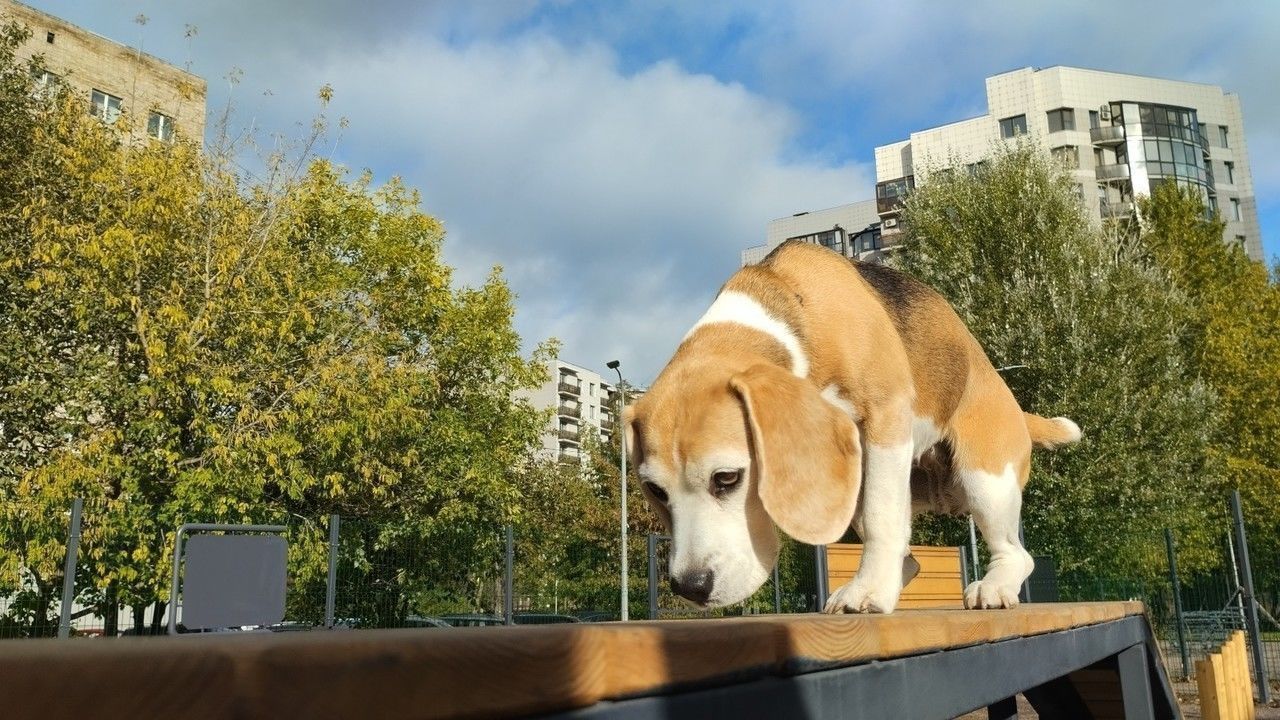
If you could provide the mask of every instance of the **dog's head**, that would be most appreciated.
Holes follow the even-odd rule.
[[[672,363],[642,398],[624,412],[624,426],[629,450],[645,495],[673,537],[670,574],[674,591],[700,606],[715,607],[739,602],[752,594],[768,578],[780,550],[776,528],[805,543],[835,543],[850,525],[861,483],[861,450],[852,418],[826,401],[810,382],[768,363],[735,368],[728,358],[721,357]]]

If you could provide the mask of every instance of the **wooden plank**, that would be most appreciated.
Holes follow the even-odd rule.
[[[1205,720],[1226,720],[1222,707],[1222,698],[1219,692],[1220,684],[1217,677],[1215,666],[1211,659],[1215,656],[1211,655],[1195,662],[1195,670],[1201,717]]]
[[[202,719],[233,717],[482,717],[523,715],[588,706],[601,700],[664,692],[666,688],[810,671],[818,667],[845,665],[1067,629],[1083,621],[1101,622],[1143,612],[1140,603],[1106,603],[1095,606],[1040,604],[993,611],[903,611],[888,615],[805,615],[530,627],[289,633],[225,637],[146,638],[91,641],[11,641],[0,644],[0,707],[17,716],[120,718],[167,716]],[[98,708],[101,697],[125,700]]]
[[[1221,651],[1227,683],[1227,693],[1231,707],[1230,716],[1233,720],[1244,720],[1243,706],[1240,700],[1240,686],[1239,665],[1236,652],[1235,634],[1231,633],[1222,646]]]

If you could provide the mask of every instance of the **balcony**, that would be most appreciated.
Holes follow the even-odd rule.
[[[616,428],[616,424],[614,420],[605,418],[601,420],[599,426],[602,431],[607,432],[613,432]]]
[[[1123,125],[1113,125],[1094,128],[1090,128],[1090,137],[1093,144],[1106,146],[1119,144],[1125,142],[1125,133]]]
[[[581,418],[581,407],[573,407],[566,405],[560,405],[557,411],[560,416],[565,416],[575,418]]]
[[[558,438],[563,442],[571,442],[576,444],[579,440],[580,435],[578,429],[560,429],[558,432]]]
[[[580,386],[576,384],[560,381],[558,384],[558,389],[560,393],[576,396],[580,395]]]
[[[1128,164],[1106,164],[1097,166],[1095,170],[1096,179],[1101,181],[1120,180],[1126,180],[1130,178],[1130,169]]]
[[[1133,213],[1133,206],[1132,202],[1126,201],[1102,201],[1100,204],[1100,215],[1104,218],[1116,219],[1128,217]]]
[[[897,196],[898,197],[877,198],[877,213],[881,215],[896,213],[901,210],[905,202],[905,197]]]

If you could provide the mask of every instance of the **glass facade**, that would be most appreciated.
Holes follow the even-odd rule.
[[[1176,182],[1187,187],[1198,189],[1207,198],[1215,193],[1214,180],[1207,156],[1208,148],[1207,140],[1202,134],[1195,109],[1153,104],[1125,104],[1125,108],[1131,112],[1136,108],[1138,119],[1136,128],[1129,117],[1130,150],[1136,153],[1140,147],[1146,178],[1152,190],[1162,182]],[[1133,131],[1140,129],[1140,136],[1134,137]],[[1135,173],[1140,169],[1131,165]]]

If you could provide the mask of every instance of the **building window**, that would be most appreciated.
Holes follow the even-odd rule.
[[[1026,115],[1024,114],[1007,118],[1000,120],[1000,130],[1002,138],[1010,138],[1027,133]]]
[[[113,124],[118,118],[122,110],[122,99],[94,88],[91,95],[91,106],[90,113],[108,124]]]
[[[987,161],[979,161],[974,163],[968,164],[965,166],[967,174],[971,177],[976,178],[984,174],[987,166]]]
[[[834,229],[832,230],[787,238],[787,241],[798,241],[822,246],[843,253],[843,239],[840,232]]]
[[[1217,197],[1213,195],[1208,195],[1208,207],[1211,215],[1217,215],[1219,211],[1219,207]]]
[[[1235,244],[1242,249],[1244,249],[1246,244],[1246,236],[1242,235],[1235,235],[1234,238]]]
[[[1224,148],[1229,148],[1229,141],[1228,130],[1227,126],[1219,126],[1219,130],[1220,146]]]
[[[55,33],[51,31],[46,33],[46,42],[49,44],[53,44],[55,41]]]
[[[1227,177],[1227,181],[1230,185],[1235,183],[1234,176],[1234,162],[1225,162],[1224,164],[1226,172]]]
[[[1089,125],[1091,129],[1098,128],[1100,127],[1100,123],[1099,112],[1091,110],[1089,113]]]
[[[1242,218],[1239,199],[1235,198],[1231,198],[1230,201],[1232,219],[1237,222],[1242,221]]]
[[[35,70],[33,69],[31,73],[34,87],[33,95],[40,97],[50,94],[54,86],[60,78],[56,74],[44,69]]]
[[[1052,110],[1047,113],[1049,129],[1050,133],[1066,130],[1075,130],[1075,118],[1074,109],[1070,108],[1063,108]]]
[[[174,123],[173,119],[163,114],[154,111],[150,113],[148,122],[147,131],[150,136],[166,142],[172,141],[174,134]]]
[[[1054,159],[1060,163],[1064,169],[1079,169],[1079,155],[1077,146],[1069,145],[1052,148],[1051,153]]]
[[[914,175],[876,183],[877,212],[882,214],[892,212],[902,207],[906,196],[914,187]]]

